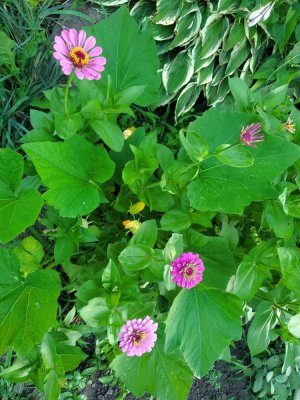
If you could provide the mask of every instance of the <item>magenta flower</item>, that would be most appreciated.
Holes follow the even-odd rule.
[[[156,341],[157,337],[156,332],[158,324],[153,321],[148,315],[143,319],[138,319],[128,320],[125,325],[122,326],[121,331],[119,335],[119,345],[122,352],[127,354],[127,356],[140,356],[145,353],[151,351]]]
[[[177,285],[181,287],[190,289],[197,285],[202,279],[202,275],[205,268],[201,259],[198,254],[194,254],[191,252],[186,253],[182,253],[180,257],[171,262],[172,269],[171,273],[172,279]]]
[[[257,124],[252,124],[242,128],[241,135],[240,133],[240,138],[243,144],[250,147],[257,147],[254,143],[258,142],[262,142],[264,139],[264,135],[262,134],[258,134],[259,131],[260,133],[261,128],[261,124],[259,123],[255,123]]]
[[[101,76],[100,72],[104,70],[104,66],[106,63],[106,58],[101,56],[102,51],[102,47],[95,47],[96,43],[96,39],[92,36],[86,38],[86,32],[82,30],[78,32],[74,29],[69,30],[65,29],[61,31],[61,36],[55,36],[55,43],[53,47],[55,51],[53,55],[59,62],[65,75],[70,75],[75,67],[76,77],[81,80],[85,78],[89,80],[99,80]]]

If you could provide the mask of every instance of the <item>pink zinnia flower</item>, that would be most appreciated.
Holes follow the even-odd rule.
[[[255,147],[257,146],[253,144],[257,142],[261,142],[265,139],[263,134],[257,134],[259,133],[261,129],[261,124],[259,123],[255,123],[257,124],[252,124],[242,128],[241,135],[240,133],[240,138],[243,144],[250,147]]]
[[[156,341],[157,337],[156,332],[158,324],[153,321],[148,315],[143,319],[138,319],[128,320],[125,325],[124,324],[119,335],[119,345],[122,352],[127,354],[127,356],[140,356],[145,353],[151,351]]]
[[[104,70],[104,66],[106,63],[106,58],[101,56],[102,51],[102,47],[95,47],[96,43],[96,39],[92,36],[86,38],[86,33],[83,29],[78,32],[74,29],[69,30],[65,29],[61,31],[61,36],[55,36],[55,43],[53,47],[55,51],[53,55],[60,63],[62,70],[65,75],[70,75],[74,67],[75,69],[76,76],[81,80],[85,78],[89,80],[98,80],[101,76],[100,72]]]
[[[283,124],[285,130],[291,133],[295,133],[296,129],[295,128],[295,124],[294,126],[293,121],[290,116],[289,116],[287,121]]]
[[[202,279],[202,275],[205,268],[201,259],[198,254],[194,254],[191,252],[186,253],[182,253],[180,257],[171,262],[172,269],[171,273],[172,279],[177,285],[181,287],[190,289],[197,285]]]

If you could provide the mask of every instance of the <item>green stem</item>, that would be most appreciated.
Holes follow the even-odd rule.
[[[68,96],[69,90],[75,74],[75,71],[74,68],[71,74],[68,79],[65,90],[64,99],[64,107],[65,113],[68,117],[69,114],[68,109],[68,103],[67,105],[68,100]]]

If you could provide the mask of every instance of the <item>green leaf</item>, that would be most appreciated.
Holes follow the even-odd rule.
[[[87,354],[84,353],[80,348],[62,343],[57,343],[56,348],[57,352],[61,359],[62,365],[63,367],[65,372],[74,370],[75,369],[79,366],[81,362],[85,360],[87,358]]]
[[[289,320],[288,324],[288,328],[289,330],[295,337],[300,338],[300,314],[296,314]]]
[[[51,369],[45,378],[44,390],[45,394],[45,400],[57,400],[61,392],[60,378],[57,373],[54,369]]]
[[[171,237],[168,241],[163,252],[166,262],[170,262],[174,260],[176,258],[180,256],[183,251],[183,238],[182,234],[174,233],[173,233]]]
[[[206,287],[201,284],[192,289],[182,290],[175,299],[169,312],[166,324],[166,351],[171,351],[179,347],[183,354],[185,359],[196,377],[203,377],[212,367],[214,363],[229,344],[231,340],[238,340],[242,334],[241,321],[242,309],[240,300],[235,296],[231,294],[223,292],[217,289]],[[190,334],[196,330],[197,334]]]
[[[276,88],[270,91],[267,95],[263,97],[262,102],[263,108],[264,110],[268,110],[272,109],[277,106],[282,104],[286,98],[288,89],[288,85],[285,85],[277,87]]]
[[[236,264],[233,255],[229,248],[227,240],[220,237],[209,237],[197,232],[192,229],[190,229],[184,233],[186,245],[185,246],[188,250],[199,254],[204,263],[205,269],[203,276],[203,282],[208,285],[222,289],[226,288],[230,278],[236,273]]]
[[[243,145],[237,145],[237,146],[226,148],[216,154],[216,158],[221,162],[226,165],[232,166],[233,167],[242,168],[249,167],[253,164],[254,160],[253,156],[250,151],[246,149]]]
[[[191,160],[195,162],[201,162],[208,154],[208,147],[206,141],[196,132],[187,130],[187,134],[185,138],[183,131],[180,131],[179,136],[182,145],[188,154]]]
[[[13,239],[28,227],[34,224],[34,223],[37,218],[43,203],[41,195],[35,189],[21,189],[21,181],[23,173],[24,163],[21,155],[8,148],[6,149],[0,149],[0,229],[0,243],[5,243]]]
[[[182,46],[188,43],[197,35],[199,31],[202,18],[199,8],[195,10],[197,11],[189,13],[183,17],[180,18],[177,23],[175,29],[175,37],[169,46],[169,49],[173,49],[179,46]]]
[[[124,267],[130,271],[135,271],[139,270],[144,269],[150,266],[153,260],[153,253],[151,248],[145,245],[141,244],[135,244],[129,246],[122,251],[119,256],[119,261]]]
[[[175,111],[175,116],[177,120],[181,115],[188,113],[187,112],[193,107],[197,100],[200,94],[201,90],[201,89],[196,83],[192,82],[190,82],[183,88],[180,94],[177,99]]]
[[[13,253],[8,250],[0,249],[0,333],[1,337],[0,348],[0,354],[4,353],[8,346],[12,346],[16,352],[22,355],[26,354],[34,345],[40,341],[48,330],[56,324],[57,299],[60,293],[60,281],[59,276],[54,270],[40,270],[32,272],[26,280],[21,275],[19,262]]]
[[[236,277],[234,283],[234,293],[244,300],[248,300],[252,298],[259,289],[264,281],[267,277],[271,277],[268,268],[267,268],[256,261],[254,257],[246,255],[243,259],[237,270]]]
[[[112,260],[110,259],[102,274],[102,279],[103,287],[108,290],[117,286],[120,286],[121,280],[120,274],[118,269]]]
[[[241,43],[235,46],[232,52],[228,63],[225,72],[225,76],[230,75],[236,71],[247,58],[249,56],[250,50],[249,52],[249,47],[247,39],[245,38]]]
[[[172,94],[177,92],[181,88],[190,81],[194,71],[192,59],[189,53],[185,51],[181,51],[173,59],[165,64],[163,70],[162,74],[162,78],[163,84],[168,94]]]
[[[259,304],[257,309],[248,331],[247,342],[252,356],[258,354],[267,349],[268,346],[271,340],[270,333],[271,329],[276,325],[277,319],[275,314],[273,310],[273,305],[268,302],[264,301]]]
[[[1,31],[0,32],[0,40],[1,44],[0,55],[0,66],[5,65],[15,66],[15,53],[11,50],[18,45],[15,42],[9,38],[5,32]]]
[[[197,177],[188,187],[188,196],[192,207],[201,211],[218,211],[229,213],[241,214],[244,207],[254,201],[259,201],[278,196],[273,184],[275,177],[284,171],[298,159],[300,155],[299,147],[280,137],[265,134],[265,140],[258,144],[256,148],[248,148],[254,158],[254,162],[252,166],[245,168],[236,168],[218,163],[217,159],[209,159],[202,162],[200,171]],[[219,146],[225,143],[233,145],[239,141],[241,128],[255,121],[253,117],[247,114],[230,112],[222,113],[214,109],[210,109],[188,127],[188,129],[199,133],[209,146],[209,153],[214,153]]]
[[[48,142],[25,144],[23,147],[35,166],[44,183],[49,189],[44,196],[48,202],[60,211],[60,215],[66,217],[73,217],[87,214],[94,210],[100,203],[103,198],[98,184],[107,181],[113,175],[114,169],[114,164],[110,159],[105,149],[101,146],[97,146],[88,142],[80,136],[75,135],[66,142]]]
[[[109,315],[111,311],[108,306],[104,298],[100,297],[97,297],[90,300],[87,305],[81,308],[79,312],[82,319],[91,327],[96,328],[107,327]]]
[[[130,241],[130,244],[142,244],[150,247],[154,247],[155,244],[157,239],[157,235],[158,231],[156,221],[155,219],[151,219],[144,222],[140,225],[138,229],[134,234]]]
[[[229,22],[227,18],[213,15],[208,18],[205,26],[201,33],[202,33],[202,40],[203,46],[200,54],[200,58],[207,58],[214,54],[218,49],[223,41],[229,27]]]
[[[162,230],[177,232],[179,232],[186,229],[190,227],[191,223],[191,219],[189,213],[183,211],[179,209],[173,209],[164,214],[160,221],[161,226]]]
[[[41,243],[31,236],[29,236],[21,241],[19,245],[13,248],[14,253],[18,259],[21,265],[21,270],[24,274],[25,277],[30,273],[40,268],[39,264],[44,256],[44,252]]]
[[[300,265],[299,260],[297,254],[294,249],[290,248],[280,247],[278,250],[279,259],[280,263],[280,267],[282,275],[282,283],[289,289],[295,292],[299,297],[300,293],[300,274],[299,276]]]
[[[55,131],[57,135],[61,138],[65,139],[69,139],[70,138],[78,132],[82,126],[84,122],[79,112],[78,112],[66,115],[65,113],[55,114],[54,117]]]
[[[180,353],[176,351],[170,354],[165,354],[163,340],[158,338],[153,349],[150,353],[146,353],[140,357],[129,357],[125,355],[120,355],[114,359],[110,366],[115,372],[117,377],[121,379],[128,389],[136,396],[140,397],[146,392],[152,394],[158,400],[186,400],[190,387],[192,383],[193,375],[183,359]]]
[[[122,7],[109,17],[87,29],[88,33],[94,36],[103,49],[103,54],[107,60],[106,67],[101,79],[97,84],[102,87],[107,85],[107,77],[111,76],[116,95],[126,89],[133,86],[145,86],[145,91],[134,102],[139,105],[146,106],[158,100],[158,91],[160,84],[159,74],[157,74],[158,66],[158,60],[156,46],[150,32],[140,32],[138,26],[133,17],[129,16],[129,12],[126,7]]]
[[[293,217],[286,215],[284,211],[281,203],[277,201],[269,201],[264,205],[264,210],[262,216],[262,221],[266,221],[270,227],[274,230],[276,237],[281,238],[287,240],[293,235],[294,229],[294,224]]]
[[[251,94],[249,89],[248,86],[245,81],[237,77],[233,77],[228,79],[229,85],[229,87],[234,98],[237,104],[242,111],[245,111],[250,104],[251,100]]]
[[[89,122],[94,131],[98,134],[105,144],[114,151],[119,152],[121,151],[124,145],[124,136],[122,130],[118,126],[118,125],[112,122],[99,120],[96,119]]]
[[[158,0],[157,3],[157,13],[153,19],[153,22],[158,23],[164,25],[172,25],[176,20],[179,15],[180,15],[182,2],[181,0]]]

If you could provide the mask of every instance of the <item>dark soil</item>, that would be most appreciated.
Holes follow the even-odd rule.
[[[188,397],[188,400],[248,400],[252,399],[249,378],[245,377],[242,373],[237,373],[230,364],[222,361],[217,361],[213,370],[205,377],[201,379],[195,378]],[[108,385],[101,384],[98,379],[102,374],[98,372],[92,376],[92,383],[86,386],[86,388],[81,392],[86,396],[88,400],[114,400],[121,394],[121,390],[116,386],[112,387]],[[247,353],[247,348],[243,342],[238,342],[235,349],[232,349],[232,353],[236,359],[246,362],[245,357]],[[137,400],[137,398],[131,394],[128,394],[125,399],[128,400]],[[150,400],[150,396],[146,395],[139,399],[144,400]]]

